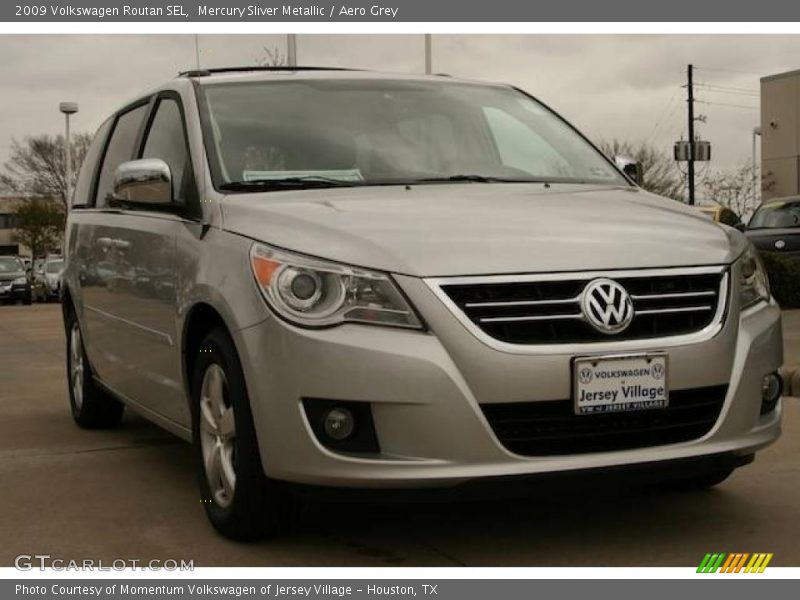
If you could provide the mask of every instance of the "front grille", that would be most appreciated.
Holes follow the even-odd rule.
[[[524,276],[510,282],[508,277],[481,279],[450,283],[445,280],[439,284],[442,291],[469,322],[490,337],[505,343],[530,345],[648,339],[688,334],[703,330],[719,317],[725,298],[726,273],[720,269],[696,269],[665,274],[662,270],[656,276],[640,270],[635,276],[623,272],[602,275],[612,278],[623,286],[631,296],[634,312],[632,323],[622,332],[612,335],[600,332],[586,321],[581,310],[581,295],[585,287],[594,279],[593,275],[535,279]]]
[[[657,446],[694,440],[708,433],[717,421],[727,392],[727,385],[670,391],[668,407],[638,411],[575,415],[572,400],[492,404],[481,404],[482,410],[499,441],[511,452],[527,456],[549,456],[611,451]]]

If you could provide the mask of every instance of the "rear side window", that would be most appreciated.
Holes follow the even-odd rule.
[[[131,160],[133,156],[138,136],[148,105],[143,104],[119,116],[108,144],[100,173],[97,190],[96,207],[103,207],[107,205],[107,198],[112,194],[114,172],[121,163]]]
[[[173,185],[173,193],[176,199],[185,200],[192,195],[193,187],[193,175],[182,116],[178,102],[172,98],[163,98],[158,103],[155,114],[151,122],[142,154],[142,158],[157,158],[163,160],[170,168]]]
[[[97,131],[81,165],[79,174],[71,201],[71,206],[86,206],[93,204],[93,198],[91,197],[92,185],[102,151],[114,118],[110,118],[102,124]]]

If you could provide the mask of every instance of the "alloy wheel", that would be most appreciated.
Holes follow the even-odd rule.
[[[77,320],[72,325],[70,336],[70,380],[73,396],[73,400],[76,411],[80,412],[83,402],[84,363],[82,343],[80,329]]]
[[[235,461],[235,449],[236,431],[233,407],[228,398],[228,385],[224,370],[217,364],[210,364],[203,375],[200,398],[200,437],[204,468],[206,477],[212,497],[220,507],[227,508],[233,500],[236,482]]]

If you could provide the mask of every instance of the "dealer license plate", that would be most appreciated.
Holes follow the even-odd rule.
[[[574,392],[574,406],[576,414],[590,414],[663,408],[668,405],[667,368],[667,354],[648,354],[644,355],[589,357],[576,358],[573,362]]]

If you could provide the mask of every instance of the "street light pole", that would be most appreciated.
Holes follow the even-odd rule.
[[[65,116],[65,151],[66,157],[65,172],[65,183],[66,203],[68,207],[71,200],[72,190],[72,153],[70,127],[70,116],[78,112],[78,104],[74,102],[63,102],[59,104],[59,109]]]
[[[297,53],[296,34],[287,34],[287,62],[289,67],[297,67]]]
[[[425,74],[429,76],[432,72],[432,38],[431,34],[424,34],[425,50]]]
[[[756,137],[761,135],[761,126],[757,126],[753,128],[752,135],[752,165],[753,169],[752,176],[752,188],[754,199],[758,199],[759,193],[757,178],[758,172],[756,161],[757,146],[756,145]]]

